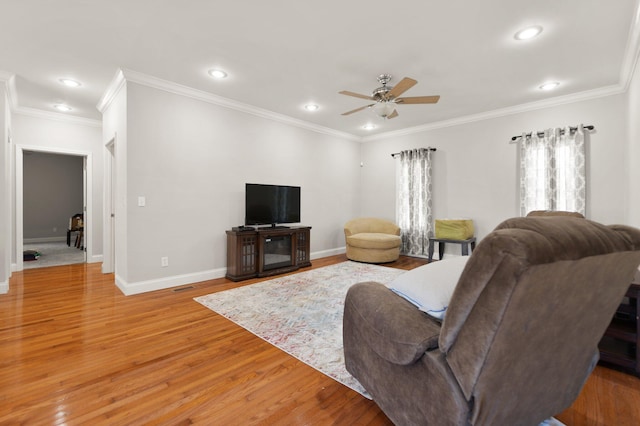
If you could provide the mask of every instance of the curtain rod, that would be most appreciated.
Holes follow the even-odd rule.
[[[396,153],[392,153],[391,156],[395,158],[397,156],[401,154],[400,152]],[[435,151],[438,149],[430,147],[429,147],[425,148],[431,151]]]
[[[596,128],[592,125],[587,125],[582,127],[585,128],[583,129],[590,131],[594,130]],[[522,138],[522,134],[517,136],[513,136],[510,143],[514,143],[517,139]],[[545,133],[542,131],[540,131],[536,134],[540,137],[544,136]],[[577,127],[570,127],[570,131],[572,132],[577,130]],[[533,134],[531,133],[527,133],[526,136],[529,137]],[[564,135],[564,129],[562,129],[560,133]]]

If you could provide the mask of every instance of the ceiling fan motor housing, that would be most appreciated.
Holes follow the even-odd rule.
[[[388,100],[387,93],[393,88],[390,86],[381,86],[373,91],[372,93],[372,97],[378,101],[384,101]]]
[[[372,93],[372,97],[379,101],[384,101],[388,100],[387,94],[394,86],[387,86],[387,84],[393,77],[389,74],[382,74],[377,77],[378,82],[382,84],[382,86],[375,89]]]

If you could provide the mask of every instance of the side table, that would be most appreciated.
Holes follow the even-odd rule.
[[[469,255],[475,248],[477,238],[473,237],[466,240],[457,240],[447,239],[433,238],[429,238],[428,259],[430,261],[432,260],[434,249],[434,244],[437,242],[439,245],[439,260],[442,260],[444,255],[445,245],[447,243],[453,243],[461,245],[461,252],[463,256]]]

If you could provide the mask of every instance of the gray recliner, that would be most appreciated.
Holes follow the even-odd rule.
[[[599,359],[598,344],[640,264],[640,230],[624,226],[606,226],[581,218],[556,216],[508,219],[482,240],[469,259],[455,289],[443,322],[433,319],[380,283],[360,283],[351,287],[346,297],[343,328],[346,369],[361,383],[391,420],[397,425],[534,425],[570,407]]]

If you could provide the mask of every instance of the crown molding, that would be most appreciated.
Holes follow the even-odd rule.
[[[83,125],[93,127],[101,128],[102,124],[101,120],[96,120],[49,111],[47,111],[35,108],[25,107],[16,107],[11,109],[14,114],[57,121],[63,122],[65,123]]]
[[[624,93],[627,90],[622,85],[613,85],[591,90],[585,91],[538,101],[490,111],[427,124],[385,133],[363,137],[361,142],[366,142],[393,137],[403,136],[443,128],[455,126],[527,112],[578,102]]]
[[[18,106],[18,94],[16,84],[16,78],[15,74],[10,77],[7,83],[7,94],[9,101],[10,109],[15,110]]]
[[[625,92],[629,88],[637,65],[640,54],[640,2],[638,2],[631,28],[630,27],[628,38],[620,73],[620,83],[624,88]]]
[[[123,71],[120,69],[118,69],[112,80],[107,87],[103,95],[96,106],[96,107],[100,113],[104,114],[105,110],[109,107],[119,92],[124,86],[126,82]]]
[[[239,102],[203,91],[135,71],[125,69],[121,69],[124,80],[149,87],[201,101],[231,109],[281,123],[300,128],[327,135],[359,142],[361,138],[354,135],[311,123],[250,105]]]
[[[7,98],[8,98],[10,107],[14,110],[17,106],[17,98],[16,82],[15,84],[16,78],[15,74],[0,70],[0,82],[4,82],[6,88]]]

